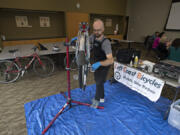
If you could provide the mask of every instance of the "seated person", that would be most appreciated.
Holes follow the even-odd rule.
[[[153,35],[149,36],[150,35],[146,36],[144,43],[144,44],[147,49],[151,49],[152,47],[152,45],[155,39],[158,37],[159,33],[157,30]]]
[[[157,48],[155,49],[158,51],[156,51],[159,58],[161,60],[167,59],[167,58],[169,54],[169,48],[171,44],[171,42],[166,42],[168,41],[164,42],[160,42]]]
[[[177,62],[180,62],[180,38],[176,38],[172,43],[172,44],[169,49],[169,54],[168,58],[169,60],[173,60]]]
[[[158,36],[154,41],[152,47],[154,49],[156,49],[159,44],[160,40],[160,39],[165,37],[165,32],[161,32]]]
[[[160,33],[157,31],[152,35],[152,39],[154,40],[158,37]]]

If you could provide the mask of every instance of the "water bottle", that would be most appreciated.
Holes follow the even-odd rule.
[[[138,64],[138,56],[135,56],[134,63],[134,67],[137,68]]]
[[[131,61],[132,59],[132,64],[134,64],[134,53],[133,53],[132,57]]]
[[[134,66],[133,65],[132,59],[130,62],[130,67]]]
[[[79,76],[78,78],[78,74],[74,74],[73,77],[74,80],[78,80]]]

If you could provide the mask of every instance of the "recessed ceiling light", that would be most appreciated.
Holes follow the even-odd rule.
[[[77,8],[80,8],[80,4],[79,1],[76,5]]]

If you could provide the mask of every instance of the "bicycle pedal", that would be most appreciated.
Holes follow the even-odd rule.
[[[25,72],[25,70],[22,70],[21,72],[21,76],[22,78]]]

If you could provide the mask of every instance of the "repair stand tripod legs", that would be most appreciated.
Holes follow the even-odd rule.
[[[66,40],[66,54],[67,64],[66,71],[67,69],[67,74],[68,90],[68,97],[64,94],[63,93],[64,97],[68,100],[67,101],[64,105],[56,115],[53,119],[43,131],[42,134],[45,134],[50,127],[51,127],[54,122],[58,117],[64,110],[67,106],[70,106],[71,109],[72,103],[75,103],[81,105],[89,106],[92,104],[84,103],[77,101],[71,99],[70,86],[70,75],[69,60],[69,46],[70,46],[67,39]],[[104,109],[104,107],[102,107],[98,106],[97,109]]]

